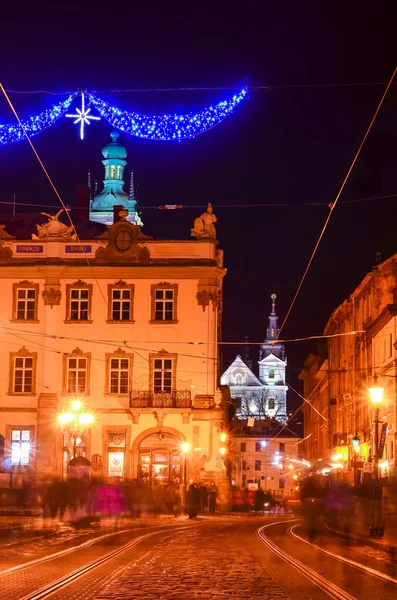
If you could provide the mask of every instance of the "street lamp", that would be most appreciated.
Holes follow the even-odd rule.
[[[383,536],[384,528],[381,523],[382,517],[382,489],[379,485],[379,406],[383,399],[384,392],[384,388],[379,385],[377,381],[377,376],[375,375],[373,384],[369,389],[369,395],[372,403],[375,408],[374,434],[373,471],[373,479],[374,483],[372,503],[372,521],[370,529],[370,535],[374,537],[379,537]]]
[[[71,400],[71,409],[67,412],[64,411],[58,415],[58,421],[62,428],[62,431],[70,434],[73,440],[73,458],[76,458],[76,446],[79,440],[86,430],[94,421],[94,415],[83,410],[82,402],[78,399]]]
[[[351,442],[353,450],[353,464],[354,481],[353,483],[355,488],[357,481],[357,453],[359,452],[360,448],[360,439],[357,433],[357,431],[355,435],[352,439]]]
[[[188,451],[189,453],[190,448],[190,444],[187,442],[183,442],[181,445],[181,449],[184,455],[184,473],[183,482],[186,488],[186,473],[187,455]]]

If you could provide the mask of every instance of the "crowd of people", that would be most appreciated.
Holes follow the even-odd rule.
[[[196,518],[198,513],[215,513],[218,493],[215,482],[204,483],[190,480],[185,489],[185,485],[172,482],[165,484],[151,484],[143,480],[135,479],[129,480],[89,478],[85,477],[64,480],[49,478],[38,481],[33,478],[24,480],[22,487],[19,491],[20,504],[25,508],[41,509],[43,518],[56,518],[67,522],[84,524],[99,517],[105,517],[117,520],[121,514],[135,518],[155,516],[159,514],[168,514],[177,516],[186,512],[190,518]]]

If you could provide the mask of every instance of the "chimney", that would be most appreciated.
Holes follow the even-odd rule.
[[[113,208],[113,223],[115,223],[121,220],[119,213],[120,211],[124,210],[124,206],[122,205],[114,205]]]
[[[78,185],[76,188],[76,202],[73,208],[75,214],[80,217],[85,219],[89,219],[90,197],[90,191],[87,185]]]

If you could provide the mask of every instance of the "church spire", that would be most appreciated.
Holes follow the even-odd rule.
[[[275,303],[277,296],[273,293],[271,296],[272,304],[272,308],[271,313],[269,317],[269,325],[266,331],[266,341],[273,341],[277,339],[279,331],[278,330],[278,319],[275,308]]]

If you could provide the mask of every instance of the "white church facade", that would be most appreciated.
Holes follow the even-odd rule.
[[[252,418],[259,420],[272,419],[282,423],[287,421],[286,397],[288,388],[285,379],[287,361],[284,344],[277,342],[278,334],[277,316],[275,309],[276,294],[272,294],[272,309],[269,319],[269,325],[266,332],[266,338],[260,348],[258,365],[259,373],[257,377],[239,355],[224,373],[221,378],[221,384],[228,386],[236,409],[236,419],[245,420]]]

